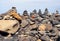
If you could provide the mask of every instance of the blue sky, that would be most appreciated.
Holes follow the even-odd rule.
[[[16,7],[18,12],[21,13],[25,10],[30,11],[28,12],[32,12],[33,9],[39,10],[40,8],[43,12],[45,8],[48,8],[50,12],[55,12],[55,10],[59,10],[60,13],[60,0],[0,0],[0,14],[5,12],[9,10],[9,8],[10,10],[12,6],[15,6]]]

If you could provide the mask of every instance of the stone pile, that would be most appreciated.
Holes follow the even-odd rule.
[[[16,8],[15,7],[11,7],[13,8],[11,9],[7,12],[5,14],[1,14],[0,17],[0,41],[60,41],[60,15],[58,11],[55,12],[57,13],[52,14],[51,15],[46,7],[44,14],[43,15],[40,9],[39,10],[38,14],[36,10],[32,10],[34,11],[30,13],[30,16],[26,9],[23,13],[23,15],[18,14]]]

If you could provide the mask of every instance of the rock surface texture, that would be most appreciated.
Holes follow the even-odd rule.
[[[0,15],[0,41],[60,41],[60,14],[56,12],[57,13],[52,14],[51,12],[51,15],[46,7],[44,14],[43,12],[43,15],[40,9],[38,13],[37,14],[36,10],[32,10],[34,11],[30,13],[30,16],[27,10],[24,11],[22,15],[21,15],[17,12],[16,7],[12,7],[12,9],[11,9],[5,13]]]

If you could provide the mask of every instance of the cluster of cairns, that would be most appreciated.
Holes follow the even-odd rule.
[[[4,32],[0,32],[0,41],[60,41],[60,15],[58,10],[57,9],[55,13],[52,13],[50,14],[47,8],[45,10],[43,14],[40,9],[39,9],[38,13],[36,10],[33,10],[30,14],[30,16],[27,10],[26,9],[23,13],[23,15],[21,15],[18,13],[17,12],[16,7],[12,7],[12,9],[11,9],[7,12],[3,14],[0,15],[0,20],[16,20],[20,23],[18,24],[19,26],[19,30],[18,28],[17,31],[13,34],[11,34],[11,36],[7,38],[5,35],[7,34]],[[17,25],[16,23],[14,26]],[[9,30],[8,28],[7,32]],[[15,27],[17,28],[17,26]],[[14,28],[13,30],[15,30]],[[9,24],[9,23],[8,22],[8,24]],[[2,25],[3,25],[3,24],[2,23]],[[9,28],[10,28],[10,27],[9,26]],[[3,35],[2,36],[2,34],[3,34]]]

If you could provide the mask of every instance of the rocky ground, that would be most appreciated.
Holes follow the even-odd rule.
[[[58,13],[58,11],[56,11],[56,13],[53,14],[51,13],[51,14],[49,13],[47,8],[45,10],[44,14],[42,14],[40,9],[38,13],[36,12],[36,10],[33,11],[33,12],[30,13],[30,16],[26,10],[23,12],[23,15],[20,15],[17,13],[16,8],[14,7],[10,10],[7,13],[3,14],[0,15],[0,21],[1,21],[0,23],[0,26],[1,24],[6,26],[3,26],[4,27],[4,29],[0,27],[0,41],[60,41],[60,14]],[[2,21],[1,20],[3,20],[3,21],[7,21],[7,22],[5,22],[7,25],[4,24],[4,22],[3,23],[1,23]],[[10,37],[7,37],[10,33],[12,33]],[[11,29],[5,30],[6,28],[10,28]],[[16,20],[11,22],[11,20]],[[3,32],[1,32],[1,30],[3,30]],[[9,23],[8,20],[10,20]],[[18,24],[15,24],[15,23],[18,23]],[[15,24],[14,26],[13,24]],[[13,26],[11,26],[12,24]],[[16,27],[15,29],[14,27]],[[17,22],[17,21],[19,21]],[[10,23],[12,23],[10,24]],[[15,31],[17,31],[15,32]],[[16,13],[17,13],[17,14]],[[8,23],[8,24],[7,24]]]

